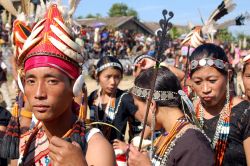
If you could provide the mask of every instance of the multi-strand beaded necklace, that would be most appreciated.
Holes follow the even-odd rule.
[[[220,113],[220,116],[218,121],[213,139],[211,143],[212,148],[215,150],[216,164],[214,165],[218,166],[222,165],[223,157],[224,159],[225,150],[227,145],[227,141],[229,133],[230,127],[230,116],[232,103],[232,99],[227,99],[227,101],[222,110]],[[199,103],[196,110],[197,119],[198,118],[202,127],[204,126],[204,108],[201,103],[200,101]]]
[[[184,117],[178,119],[174,126],[169,133],[162,134],[162,135],[157,138],[154,142],[154,153],[152,161],[152,163],[156,166],[166,163],[169,155],[174,146],[176,141],[184,132],[182,133],[180,133],[181,129],[188,124],[190,124],[186,118]]]
[[[27,156],[30,152],[30,149],[29,149],[32,143],[36,138],[39,131],[43,132],[45,135],[45,130],[44,132],[42,128],[42,124],[39,120],[36,125],[32,130],[30,135],[25,143],[25,147],[23,153],[22,153],[20,158],[18,161],[18,165],[21,166],[25,165],[25,160]],[[73,127],[66,132],[67,133],[62,136],[63,139],[70,138],[73,134],[77,133],[82,137],[84,137],[85,132],[85,128],[83,124],[85,122],[77,121],[73,124]],[[50,157],[49,159],[48,152],[50,151],[47,150],[47,151],[44,155],[45,160],[43,161],[46,163],[42,163],[41,157],[38,161],[31,161],[33,162],[38,162],[40,166],[41,165],[51,166]],[[35,141],[37,141],[36,139]],[[34,164],[36,163],[32,163]]]

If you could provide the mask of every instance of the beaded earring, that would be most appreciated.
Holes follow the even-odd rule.
[[[86,88],[86,84],[84,83],[82,86],[82,90],[81,103],[79,113],[79,117],[77,117],[81,120],[85,120],[87,115],[87,112],[85,106],[85,101],[86,103],[85,98],[87,94],[86,92],[87,92]]]
[[[152,115],[151,131],[151,144],[150,157],[152,160],[153,156],[153,149],[154,145],[153,147],[154,137],[155,125],[156,121],[156,117],[155,113],[156,111],[151,109]]]
[[[227,85],[226,99],[226,103],[229,103],[230,97],[230,76],[228,71],[227,83],[226,87]]]

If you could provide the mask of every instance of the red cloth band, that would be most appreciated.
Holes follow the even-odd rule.
[[[67,61],[60,59],[56,57],[50,56],[35,56],[28,58],[24,65],[24,71],[26,72],[31,69],[41,67],[52,67],[57,69],[63,72],[70,77],[70,78],[75,79],[79,76],[79,68],[73,64]]]

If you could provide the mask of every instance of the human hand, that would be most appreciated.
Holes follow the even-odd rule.
[[[128,145],[124,142],[117,139],[116,138],[113,142],[113,148],[115,149],[119,149],[123,151],[124,152],[128,151],[127,150]]]
[[[128,165],[131,166],[151,166],[152,164],[150,160],[147,152],[146,151],[140,152],[139,152],[137,148],[132,145],[130,145],[128,151]]]
[[[49,157],[51,158],[51,162],[53,166],[76,166],[83,166],[87,165],[84,155],[81,148],[79,144],[75,142],[70,143],[62,139],[55,136],[53,136],[50,141],[49,150]]]

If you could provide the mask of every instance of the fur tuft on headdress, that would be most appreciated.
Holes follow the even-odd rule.
[[[185,45],[189,46],[188,45],[194,48],[195,48],[204,43],[205,43],[205,41],[203,37],[201,26],[197,26],[195,27],[194,27],[190,33],[186,35],[185,39],[182,41],[181,45]]]

